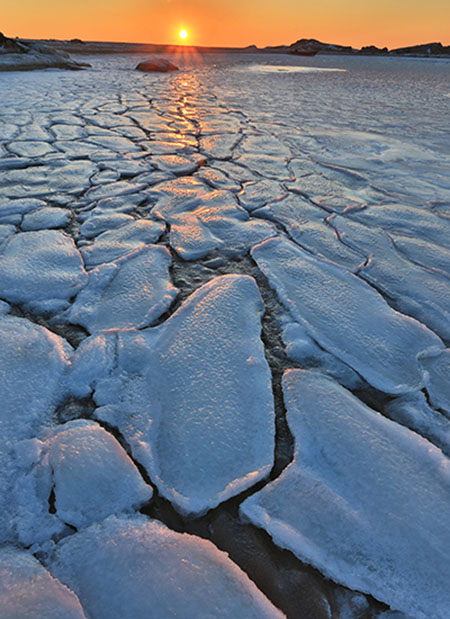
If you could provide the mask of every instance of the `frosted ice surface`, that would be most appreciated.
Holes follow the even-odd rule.
[[[137,193],[146,188],[146,184],[129,181],[123,181],[103,184],[89,189],[85,195],[85,199],[92,201],[118,196]]]
[[[90,333],[111,328],[141,328],[149,325],[168,309],[177,293],[177,289],[171,284],[169,270],[171,259],[169,251],[163,246],[149,245],[129,253],[116,261],[102,265],[88,272],[88,282],[68,311],[68,317],[71,322],[83,325]]]
[[[418,390],[418,392],[407,394],[394,399],[385,406],[384,412],[388,414],[390,418],[404,425],[417,432],[432,442],[444,452],[450,458],[450,419],[434,409],[429,405],[423,392]]]
[[[63,395],[62,377],[68,366],[68,360],[72,350],[67,342],[43,327],[36,325],[26,319],[6,315],[0,318],[0,391],[2,395],[1,406],[2,413],[0,418],[2,443],[8,444],[21,439],[31,437],[41,428],[50,422],[54,408]]]
[[[48,163],[29,167],[25,161],[19,160],[24,169],[15,169],[3,170],[0,180],[0,200],[4,197],[13,198],[27,198],[31,196],[40,197],[46,197],[59,192],[77,194],[89,188],[90,184],[90,178],[97,170],[97,166],[89,161],[69,161],[65,159],[55,159]]]
[[[440,216],[430,208],[422,208],[397,204],[385,204],[383,205],[372,206],[358,212],[350,212],[349,216],[353,219],[370,226],[379,226],[386,230],[395,234],[401,234],[440,245],[447,249],[450,232],[450,219]]]
[[[240,509],[255,524],[266,529],[277,544],[292,551],[300,558],[314,565],[330,578],[352,589],[368,593],[397,609],[423,619],[447,619],[450,605],[448,578],[450,563],[447,550],[450,539],[450,462],[439,450],[413,432],[389,420],[369,408],[338,384],[319,374],[292,369],[285,374],[283,383],[289,427],[293,433],[296,445],[294,459],[279,478],[245,501]]]
[[[447,348],[434,356],[430,356],[421,360],[423,367],[427,373],[426,387],[429,397],[431,403],[434,407],[443,411],[450,417],[450,349]]]
[[[5,224],[12,224],[17,225],[21,223],[23,216],[29,212],[42,207],[47,207],[46,202],[36,199],[22,198],[10,200],[0,198],[0,223]]]
[[[61,232],[52,230],[43,230],[18,233],[9,238],[0,248],[0,297],[10,302],[21,304],[27,309],[40,312],[53,312],[63,309],[69,305],[69,301],[86,283],[88,278],[84,268],[81,256],[72,239]]]
[[[20,541],[26,545],[47,540],[55,533],[61,533],[67,524],[78,529],[104,519],[109,515],[132,511],[151,498],[153,490],[143,480],[135,465],[114,437],[95,422],[79,420],[66,423],[49,432],[41,440],[33,439],[19,443],[16,449],[16,456],[22,469],[16,481],[14,491],[18,506],[18,513],[15,519]],[[48,500],[53,491],[54,513],[50,513]]]
[[[87,614],[98,619],[122,619],[126,617],[162,617],[176,616],[203,619],[214,617],[251,619],[278,618],[283,616],[230,559],[210,542],[191,535],[176,533],[157,521],[138,516],[130,519],[110,517],[105,521],[60,542],[49,568],[54,575],[77,593]]]
[[[294,320],[305,327],[309,335],[323,348],[351,367],[377,389],[392,394],[409,392],[422,387],[424,382],[423,372],[417,359],[420,354],[432,347],[443,347],[441,340],[432,332],[418,322],[391,309],[377,292],[356,276],[332,263],[314,257],[299,248],[293,243],[284,239],[273,238],[255,247],[252,251],[252,255]]]
[[[0,224],[0,245],[12,235],[16,232],[16,230],[15,226],[10,224],[8,225],[4,225]]]
[[[448,279],[409,261],[402,254],[397,251],[391,238],[380,228],[370,228],[341,216],[334,216],[331,223],[337,230],[341,238],[346,243],[364,253],[371,259],[358,270],[359,275],[387,295],[396,309],[415,318],[433,330],[446,341],[450,341],[450,283]]]
[[[392,237],[396,248],[407,258],[411,261],[421,265],[450,279],[450,250],[438,245],[420,239],[397,235]]]
[[[201,514],[252,485],[269,473],[273,463],[274,433],[274,415],[270,373],[260,336],[263,307],[255,281],[247,276],[227,275],[212,280],[193,293],[170,318],[158,327],[141,331],[137,334],[118,332],[117,369],[103,369],[98,362],[106,363],[108,356],[96,355],[95,350],[101,342],[91,346],[88,340],[80,351],[71,381],[78,393],[85,393],[83,383],[96,383],[95,400],[100,407],[96,412],[97,417],[119,428],[131,447],[133,454],[145,468],[163,496],[167,498],[183,513]],[[103,350],[111,336],[104,339]]]
[[[128,224],[132,224],[135,220],[133,216],[120,212],[115,212],[112,210],[107,212],[101,211],[98,214],[97,209],[93,210],[82,224],[80,228],[80,235],[87,239],[95,237],[105,232]]]
[[[91,245],[83,247],[80,250],[87,268],[91,268],[99,265],[103,263],[111,262],[136,249],[141,248],[148,244],[156,242],[163,232],[165,228],[165,224],[160,221],[146,220],[142,219],[122,226],[116,229],[110,231],[106,231],[99,235]]]
[[[299,245],[312,253],[326,258],[351,270],[356,269],[364,259],[362,254],[343,244],[339,239],[334,228],[325,220],[330,214],[323,209],[312,205],[303,198],[294,194],[290,194],[280,200],[272,202],[266,206],[254,211],[255,216],[266,218],[279,224],[285,228],[291,238]]]
[[[249,211],[253,211],[266,205],[267,203],[280,200],[286,193],[281,184],[272,180],[265,179],[263,180],[247,182],[238,196],[240,204]]]
[[[54,577],[30,554],[22,550],[7,546],[0,549],[0,605],[2,619],[85,619],[85,615],[76,595]]]
[[[149,192],[150,199],[158,199],[151,212],[170,224],[170,244],[184,260],[194,260],[202,257],[216,249],[232,257],[246,252],[252,245],[277,233],[273,224],[250,218],[246,210],[239,206],[233,193],[222,190],[212,190],[196,179],[180,179],[180,181],[169,182]]]
[[[0,391],[1,395],[0,418],[0,542],[12,538],[11,487],[18,476],[11,454],[11,449],[17,441],[31,437],[52,423],[54,410],[64,395],[63,377],[69,365],[69,359],[72,349],[64,340],[42,327],[34,324],[26,319],[4,315],[0,316]]]
[[[55,207],[43,207],[28,213],[23,217],[21,225],[21,230],[26,231],[57,228],[66,226],[72,217],[71,211],[67,209]]]

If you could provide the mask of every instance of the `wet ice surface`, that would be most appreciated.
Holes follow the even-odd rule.
[[[446,473],[450,451],[449,274],[450,182],[448,60],[232,55],[180,59],[177,75],[149,75],[132,71],[139,59],[124,55],[87,58],[93,69],[69,74],[59,70],[1,74],[0,151],[0,362],[2,443],[0,449],[0,540],[30,550],[6,549],[0,560],[9,587],[0,590],[5,616],[26,616],[31,607],[42,616],[114,616],[138,617],[172,596],[173,606],[157,612],[201,616],[278,616],[265,594],[289,617],[338,618],[444,616],[449,603],[443,578],[448,571],[442,551],[449,535],[444,521],[450,502]],[[315,392],[298,381],[298,405],[281,391],[280,375],[291,367],[314,370]],[[299,426],[322,423],[323,401],[334,400],[314,445]],[[250,574],[262,594],[235,565],[198,536],[209,537]],[[158,579],[148,589],[149,570],[141,568],[148,553],[159,562]],[[328,581],[277,546],[286,547],[327,576],[357,592]],[[243,510],[274,539],[245,523],[237,508],[246,500]],[[94,579],[88,575],[111,565],[113,573]],[[199,564],[208,583],[199,587]],[[326,429],[338,425],[340,441]],[[137,520],[122,517],[142,511]],[[347,403],[341,416],[337,400]],[[314,519],[321,503],[328,508]],[[311,483],[307,493],[299,480]],[[378,530],[378,544],[369,542]]]

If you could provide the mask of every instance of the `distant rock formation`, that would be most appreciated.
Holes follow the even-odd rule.
[[[291,44],[288,49],[289,53],[300,55],[314,55],[318,53],[352,53],[354,49],[350,46],[346,46],[324,43],[314,39],[305,39],[303,38]]]
[[[368,45],[370,46],[364,46],[360,49],[358,53],[360,54],[367,55],[385,55],[389,54],[389,51],[387,47],[381,48],[379,48],[373,45]]]
[[[164,72],[175,71],[179,68],[173,64],[169,61],[167,59],[154,57],[146,61],[142,62],[137,65],[136,70],[147,72]]]
[[[22,40],[9,38],[0,33],[0,71],[32,70],[36,69],[53,68],[76,70],[91,66],[84,63],[79,63],[71,59],[69,54],[39,43],[29,42]]]
[[[423,44],[395,49],[391,50],[390,54],[401,55],[433,55],[437,56],[444,55],[450,55],[450,46],[444,46],[439,42],[433,42],[431,43]]]

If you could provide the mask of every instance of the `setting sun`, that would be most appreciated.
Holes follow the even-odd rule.
[[[188,33],[185,29],[181,29],[179,32],[179,37],[184,40],[188,37]]]

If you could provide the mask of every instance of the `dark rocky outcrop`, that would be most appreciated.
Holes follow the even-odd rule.
[[[373,45],[368,45],[370,46],[364,46],[360,49],[358,53],[360,54],[367,55],[385,55],[389,54],[389,51],[387,47],[381,48],[379,48]]]
[[[33,70],[33,69],[56,68],[76,70],[91,66],[84,63],[79,63],[71,59],[67,53],[55,49],[47,45],[16,39],[9,38],[0,33],[0,71]]]
[[[450,46],[444,46],[439,42],[433,42],[431,43],[423,44],[395,49],[391,50],[391,54],[398,55],[425,55],[430,56],[432,55],[437,56],[446,55],[450,55]]]
[[[179,68],[166,59],[162,58],[155,57],[143,62],[142,62],[137,65],[136,70],[147,72],[167,72],[179,70],[177,69]]]
[[[352,46],[346,46],[324,43],[314,39],[304,39],[304,38],[292,43],[289,47],[289,53],[301,55],[314,55],[318,53],[352,53],[353,51]]]

